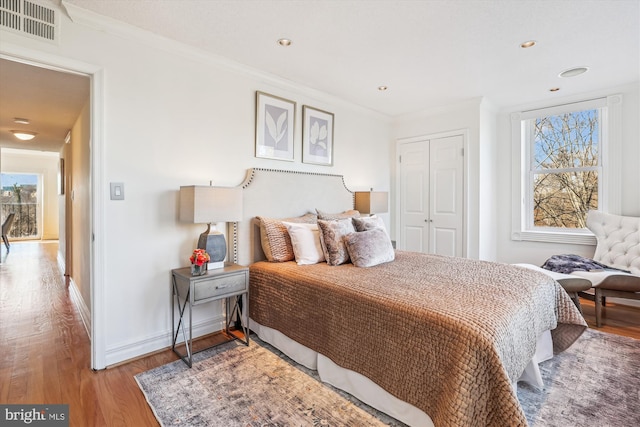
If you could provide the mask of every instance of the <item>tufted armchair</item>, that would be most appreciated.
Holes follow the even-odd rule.
[[[587,226],[597,239],[597,245],[593,259],[608,266],[629,271],[629,273],[611,270],[584,272],[586,271],[575,271],[571,275],[585,278],[590,280],[595,290],[595,301],[596,323],[599,328],[602,323],[602,308],[606,297],[613,297],[640,300],[640,218],[615,215],[596,211],[589,211],[587,218]]]

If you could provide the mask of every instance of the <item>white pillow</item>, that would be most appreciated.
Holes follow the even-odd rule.
[[[290,236],[295,258],[298,265],[305,265],[314,264],[325,261],[324,255],[320,241],[319,232],[317,224],[295,223],[283,222]]]

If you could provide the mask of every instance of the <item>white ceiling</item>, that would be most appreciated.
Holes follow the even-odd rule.
[[[76,121],[81,110],[89,98],[89,77],[37,67],[0,58],[0,147],[58,152],[68,132]],[[37,132],[37,136],[32,141],[18,141],[9,130],[24,130]],[[14,118],[25,118],[31,120],[29,125],[15,123]]]
[[[392,117],[459,103],[483,96],[500,108],[553,99],[636,82],[640,79],[640,0],[423,0],[261,0],[62,0],[62,5],[72,4],[204,50],[211,54],[332,95]],[[0,61],[0,142],[5,146],[6,118],[33,114],[28,111],[4,107],[18,105],[10,96],[20,93],[21,103],[41,107],[49,103],[24,97],[27,92],[32,96],[44,93],[31,90],[35,83],[51,88],[47,81],[50,76],[32,76],[19,79],[7,73],[7,65]],[[589,66],[588,73],[572,78],[559,78],[560,71],[578,66]],[[48,119],[53,119],[63,99],[58,93]],[[282,36],[294,41],[289,48],[280,47],[276,42]],[[520,42],[535,39],[538,45],[529,49],[519,48]],[[377,91],[380,85],[389,86],[386,92]],[[548,92],[551,87],[560,87],[559,92]]]
[[[217,0],[213,1],[139,0],[118,1],[98,0],[64,0],[76,5],[272,74],[339,97],[390,116],[395,116],[458,103],[477,97],[486,97],[499,107],[516,105],[620,85],[640,80],[640,0],[427,0],[423,1],[375,0]],[[570,79],[558,78],[560,71],[577,66],[590,66],[589,73]],[[520,43],[531,38],[539,42],[533,49],[521,49]],[[282,36],[294,41],[289,48],[280,47],[276,42]],[[381,84],[390,87],[385,93],[376,90]],[[560,87],[560,92],[548,93],[551,87]]]

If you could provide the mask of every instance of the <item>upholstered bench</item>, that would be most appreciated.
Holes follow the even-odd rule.
[[[597,244],[593,260],[614,268],[629,271],[627,272],[613,270],[591,271],[576,271],[571,274],[591,281],[595,290],[595,301],[596,323],[599,328],[602,324],[602,309],[606,297],[611,297],[640,300],[640,218],[609,214],[597,211],[589,211],[587,218],[587,227],[596,236]]]
[[[587,228],[596,236],[597,244],[593,260],[613,268],[604,270],[586,271],[575,271],[570,274],[557,273],[529,264],[518,264],[530,268],[539,270],[553,277],[565,288],[579,308],[579,294],[593,300],[595,304],[596,324],[600,328],[602,324],[602,310],[606,297],[611,297],[640,300],[640,218],[615,215],[596,211],[589,211],[587,218]],[[593,286],[593,295],[582,293]],[[587,283],[578,280],[586,280],[591,285],[587,287]]]

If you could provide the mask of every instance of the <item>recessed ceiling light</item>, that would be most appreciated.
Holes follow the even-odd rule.
[[[20,124],[30,124],[30,123],[29,119],[16,117],[15,119],[14,117],[14,122]]]
[[[523,48],[529,48],[535,46],[537,42],[534,40],[529,40],[520,44],[520,47]]]
[[[9,132],[13,133],[15,137],[19,139],[24,141],[28,141],[34,138],[37,134],[38,133],[28,131],[16,130],[12,130]]]
[[[378,90],[381,91],[385,91],[389,88],[387,86],[381,85],[382,86],[378,86]]]
[[[580,75],[588,71],[589,67],[576,67],[574,68],[568,69],[560,73],[559,76],[564,78],[573,77]]]
[[[555,87],[548,90],[551,92],[556,92],[560,90],[560,88],[559,87]]]
[[[292,43],[293,42],[289,39],[285,38],[282,38],[277,41],[279,45],[286,47],[290,46]]]

